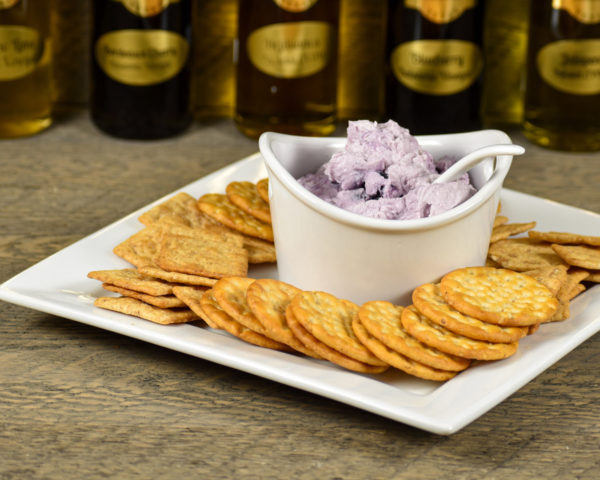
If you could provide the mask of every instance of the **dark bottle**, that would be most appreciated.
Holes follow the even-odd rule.
[[[600,150],[600,0],[540,0],[532,2],[529,38],[527,82],[525,100],[524,134],[533,141],[543,146],[562,150],[583,151]]]
[[[154,139],[172,136],[184,130],[191,122],[190,82],[191,70],[191,23],[190,0],[94,0],[93,10],[91,115],[94,122],[101,130],[118,137],[136,139]]]
[[[390,0],[388,12],[386,111],[388,117],[395,120],[414,134],[447,133],[479,129],[481,125],[479,110],[481,90],[481,75],[483,68],[482,35],[483,17],[483,2],[476,0]]]
[[[243,133],[254,138],[268,130],[301,135],[327,135],[335,129],[336,114],[337,52],[339,13],[339,0],[239,0],[239,15],[236,84],[236,101],[235,122]]]

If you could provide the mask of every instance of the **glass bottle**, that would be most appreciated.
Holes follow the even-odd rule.
[[[301,135],[326,135],[334,131],[336,119],[337,47],[339,16],[339,0],[240,0],[239,11],[236,81],[236,108],[234,119],[240,131],[253,138],[268,130]]]
[[[94,0],[93,6],[91,102],[90,108],[92,120],[102,131],[118,137],[134,139],[157,139],[181,133],[191,122],[190,80],[191,74],[191,10],[190,0]]]
[[[600,1],[596,0],[540,0],[532,2],[529,38],[527,80],[523,129],[525,136],[540,145],[555,149],[577,151],[587,151],[600,150]]]
[[[479,115],[483,63],[482,38],[483,14],[483,2],[476,0],[389,0],[388,16],[386,112],[387,117],[395,120],[414,134],[447,133],[479,129],[481,124]]]
[[[51,55],[49,36],[49,8],[47,0],[0,0],[0,138],[11,138],[35,134],[48,127],[52,121],[50,69]]]

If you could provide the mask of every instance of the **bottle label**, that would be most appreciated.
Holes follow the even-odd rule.
[[[543,47],[538,53],[536,58],[538,71],[543,80],[556,89],[565,93],[577,95],[595,95],[600,93],[600,39],[580,39],[576,40],[563,40],[551,43]]]
[[[274,0],[275,3],[281,8],[287,11],[295,13],[302,12],[307,10],[317,3],[318,0]]]
[[[38,31],[30,27],[20,26],[6,25],[0,27],[0,81],[9,81],[18,79],[26,76],[34,71],[42,56],[44,48],[44,43],[42,37]]]
[[[11,8],[12,7],[21,1],[22,0],[0,0],[0,10],[5,9]]]
[[[475,7],[478,0],[404,0],[405,7],[417,10],[429,21],[439,24],[443,24],[451,22],[457,19],[467,10]]]
[[[160,13],[164,10],[171,4],[179,2],[181,0],[113,0],[124,5],[125,8],[133,14],[140,17],[148,17],[156,15]]]
[[[135,86],[146,86],[161,83],[170,79],[178,74],[185,64],[189,54],[189,45],[185,38],[174,32],[163,30],[137,30],[131,29],[108,32],[99,38],[95,46],[95,55],[100,68],[112,79],[123,84]]]
[[[267,25],[252,32],[249,36],[247,42],[247,51],[250,61],[257,69],[266,74],[275,77],[288,79],[306,77],[317,73],[326,67],[332,57],[333,31],[332,26],[326,22],[314,21],[290,22]]]
[[[392,52],[390,60],[392,70],[397,80],[411,90],[421,93],[433,95],[450,95],[458,93],[466,89],[476,81],[483,68],[483,53],[477,45],[471,42],[460,40],[417,40],[400,44]]]
[[[580,22],[586,24],[591,24],[600,22],[600,2],[596,0],[552,0],[552,8],[565,10],[567,12],[574,18]]]

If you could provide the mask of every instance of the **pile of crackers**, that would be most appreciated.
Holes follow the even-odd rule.
[[[103,282],[103,289],[121,295],[98,297],[94,305],[163,324],[190,322],[194,325],[222,330],[254,345],[328,361],[350,370],[363,373],[380,373],[392,367],[417,377],[437,381],[447,381],[477,361],[499,360],[515,354],[520,339],[535,332],[542,323],[568,319],[570,301],[585,289],[585,282],[600,282],[600,237],[534,232],[535,222],[511,223],[502,215],[497,215],[492,234],[487,266],[462,268],[448,273],[438,282],[421,285],[413,291],[411,306],[401,306],[385,301],[375,300],[358,305],[325,292],[301,290],[280,280],[248,277],[248,264],[276,261],[270,217],[267,178],[255,183],[239,181],[229,183],[224,194],[210,193],[196,199],[186,193],[180,193],[157,205],[138,217],[144,228],[114,248],[114,253],[130,263],[132,268],[89,272],[89,277]],[[514,237],[527,231],[528,237]]]

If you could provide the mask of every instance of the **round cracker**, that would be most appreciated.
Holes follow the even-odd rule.
[[[259,194],[255,184],[248,181],[236,181],[229,183],[226,187],[226,194],[231,202],[245,212],[262,221],[269,224],[271,223],[271,216],[269,204],[263,200]]]
[[[268,178],[262,178],[256,183],[256,187],[258,192],[260,196],[266,203],[270,203],[268,191],[269,182]]]
[[[438,381],[445,381],[454,377],[457,372],[436,369],[407,357],[396,351],[389,348],[375,337],[371,335],[361,322],[360,317],[355,317],[352,324],[353,330],[362,343],[374,353],[378,358],[396,368],[410,375],[429,380]]]
[[[424,343],[439,350],[456,356],[478,360],[496,360],[509,357],[517,351],[518,343],[493,343],[474,340],[452,332],[431,321],[419,312],[413,304],[403,310],[402,317],[402,321],[403,325],[410,334]]]
[[[301,290],[282,281],[271,279],[257,279],[247,287],[246,298],[248,306],[253,314],[270,338],[288,345],[295,350],[315,358],[321,358],[317,353],[309,349],[297,338],[289,327],[285,315],[285,311],[292,298]]]
[[[290,306],[297,321],[313,336],[328,346],[349,357],[364,363],[376,366],[382,366],[386,364],[370,352],[359,340],[354,333],[351,326],[354,316],[358,313],[359,307],[351,301],[338,298],[329,293],[317,291],[301,291],[290,301]]]
[[[362,326],[367,330],[370,336],[375,337],[379,343],[385,345],[386,349],[394,351],[417,362],[438,370],[461,371],[467,368],[471,364],[469,360],[450,355],[428,346],[411,336],[402,325],[401,318],[404,307],[398,306],[386,301],[369,301],[361,306],[358,313],[358,317]],[[362,343],[366,342],[357,334]],[[354,321],[353,329],[356,334],[355,323]],[[382,357],[375,352],[374,353],[380,358]]]
[[[455,309],[462,313],[476,318],[483,321],[505,326],[527,326],[548,321],[558,307],[558,302],[549,289],[528,275],[505,269],[500,269],[489,267],[467,267],[455,270],[445,275],[440,282],[440,291],[445,301]]]
[[[504,327],[479,320],[475,318],[461,313],[446,303],[441,295],[439,284],[428,283],[417,287],[413,292],[412,297],[413,303],[418,310],[432,321],[453,332],[472,339],[496,343],[512,343],[527,335],[528,327]]]

